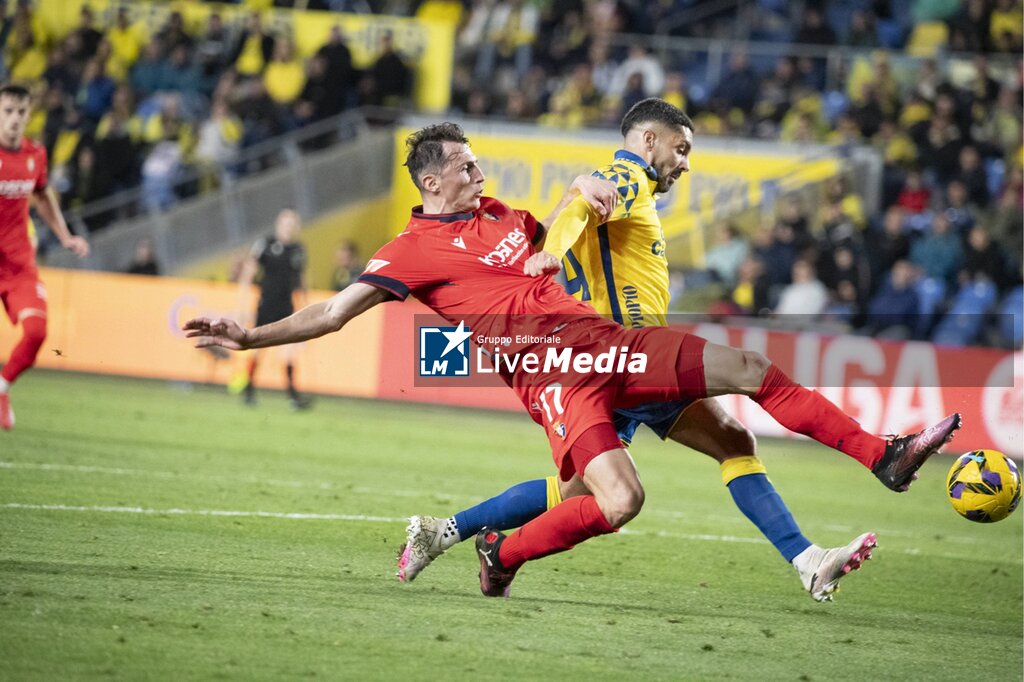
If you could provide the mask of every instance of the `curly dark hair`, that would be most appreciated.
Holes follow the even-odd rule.
[[[405,165],[408,169],[414,183],[419,189],[423,189],[420,178],[425,171],[439,172],[443,168],[446,160],[443,147],[443,142],[452,142],[469,145],[469,141],[461,127],[451,121],[438,124],[427,126],[408,136],[406,140],[407,154]]]
[[[624,137],[634,128],[643,123],[655,122],[670,126],[687,128],[693,131],[693,122],[687,114],[675,106],[659,98],[652,97],[641,100],[631,107],[622,120],[621,132]]]

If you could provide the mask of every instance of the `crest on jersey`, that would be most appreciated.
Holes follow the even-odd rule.
[[[493,214],[490,213],[485,211],[482,215],[486,219],[493,222],[498,222],[498,217]]]
[[[559,421],[560,422],[555,422],[552,426],[553,430],[564,440],[566,436],[566,427],[564,423]]]

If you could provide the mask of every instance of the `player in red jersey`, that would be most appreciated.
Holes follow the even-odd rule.
[[[59,239],[62,245],[81,257],[88,256],[89,246],[86,240],[71,234],[60,210],[56,194],[47,184],[47,159],[44,147],[23,137],[30,113],[30,97],[27,89],[14,85],[0,86],[0,297],[11,323],[22,325],[22,337],[11,353],[0,374],[0,429],[12,430],[15,419],[9,396],[11,386],[21,373],[33,365],[38,351],[46,337],[47,308],[45,290],[38,276],[29,213],[29,199],[33,200],[37,210]]]
[[[503,374],[534,420],[545,428],[562,479],[578,474],[591,494],[567,499],[507,536],[487,527],[477,535],[482,593],[489,596],[507,596],[515,572],[527,561],[566,550],[591,537],[613,532],[638,514],[645,498],[633,460],[620,442],[613,424],[612,409],[650,402],[740,393],[753,399],[784,426],[848,454],[873,471],[890,489],[906,490],[920,466],[946,442],[960,426],[959,413],[918,434],[886,440],[870,434],[820,394],[798,385],[760,354],[709,343],[702,338],[659,327],[628,329],[595,314],[589,306],[571,297],[548,275],[556,266],[534,250],[544,237],[544,227],[529,214],[482,195],[484,177],[459,126],[448,123],[425,128],[410,136],[407,165],[424,201],[414,211],[405,231],[377,252],[359,281],[327,301],[309,306],[278,322],[248,330],[229,319],[195,318],[183,327],[198,347],[218,346],[238,350],[305,341],[341,329],[349,320],[382,302],[414,295],[453,325],[468,324],[476,336],[559,335],[560,343],[531,340],[506,350],[510,354],[559,352],[563,348],[592,355],[623,347],[646,356],[645,371],[567,376],[556,371],[529,372],[525,362]],[[574,187],[598,194],[603,190],[578,178]]]

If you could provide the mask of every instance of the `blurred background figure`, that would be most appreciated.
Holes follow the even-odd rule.
[[[331,286],[334,291],[340,291],[356,280],[365,267],[359,258],[358,246],[354,241],[346,239],[339,244],[334,254],[333,268],[331,280]]]
[[[151,239],[143,238],[136,242],[133,258],[126,270],[127,274],[145,275],[156,276],[160,274],[160,269],[156,259],[155,248]]]
[[[257,241],[243,265],[238,281],[241,299],[246,301],[255,282],[259,288],[259,299],[254,322],[257,326],[283,319],[293,313],[296,307],[303,307],[308,286],[306,270],[307,260],[304,246],[297,241],[302,223],[297,212],[286,208],[277,215],[273,234]],[[295,362],[296,346],[285,346],[280,350],[284,364],[289,405],[292,410],[306,410],[311,404],[311,399],[298,393],[295,382]],[[242,392],[244,405],[256,405],[256,375],[262,352],[257,350],[250,353],[247,366],[247,381]]]

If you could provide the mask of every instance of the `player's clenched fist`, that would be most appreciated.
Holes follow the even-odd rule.
[[[66,248],[71,251],[80,258],[84,258],[88,256],[90,252],[90,247],[88,242],[83,238],[79,236],[70,236],[61,244]]]
[[[186,333],[186,337],[196,339],[196,348],[219,346],[234,350],[242,350],[247,348],[247,332],[233,320],[222,318],[204,318],[191,319],[183,325],[183,329]]]
[[[545,251],[541,251],[529,257],[524,264],[524,273],[530,276],[553,275],[558,273],[561,268],[559,260],[553,255]]]
[[[582,195],[602,218],[608,218],[614,210],[619,200],[619,194],[615,183],[605,179],[592,176],[578,176],[572,184],[570,189]]]

